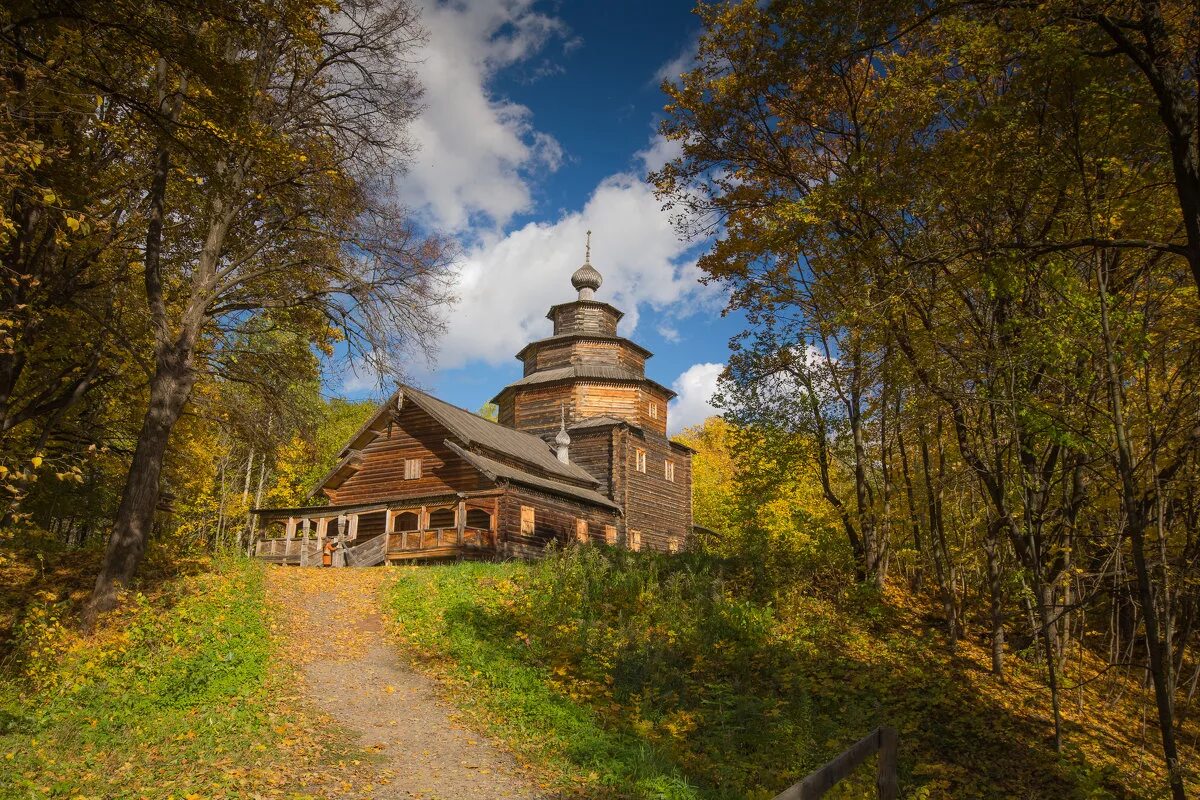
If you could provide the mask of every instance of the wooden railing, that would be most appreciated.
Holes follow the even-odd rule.
[[[306,543],[303,538],[296,538],[290,539],[280,538],[278,539],[266,539],[258,541],[255,546],[255,556],[272,560],[278,560],[286,563],[308,561],[319,561],[320,556],[319,545],[311,539]]]
[[[443,528],[420,531],[398,531],[388,535],[388,553],[408,552],[446,548],[485,548],[493,546],[494,542],[491,531],[483,528],[466,527],[461,532],[456,528]]]
[[[345,552],[346,566],[353,567],[359,567],[372,566],[383,563],[386,558],[387,546],[387,538],[381,535],[371,538],[359,545],[347,548]]]
[[[898,797],[897,768],[898,736],[893,728],[879,727],[844,751],[825,765],[776,796],[773,800],[818,800],[837,783],[846,778],[861,764],[877,752],[879,753],[876,783],[879,800],[894,800]]]

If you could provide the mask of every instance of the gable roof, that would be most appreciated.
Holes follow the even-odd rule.
[[[444,444],[491,480],[504,479],[557,494],[568,496],[620,511],[620,506],[597,491],[567,484],[531,474],[478,453],[467,450],[446,439]]]
[[[551,474],[593,486],[599,485],[599,481],[579,465],[559,461],[549,444],[535,435],[503,426],[410,387],[402,387],[398,392],[406,401],[411,400],[441,423],[465,445],[479,444],[486,448],[527,463]]]
[[[560,462],[549,444],[535,435],[509,428],[452,405],[410,386],[401,384],[397,390],[353,435],[341,452],[338,464],[324,476],[313,490],[314,495],[354,459],[360,449],[379,435],[392,410],[408,402],[420,408],[432,417],[466,448],[476,445],[526,464],[559,479],[592,487],[598,486],[601,482],[577,464]]]

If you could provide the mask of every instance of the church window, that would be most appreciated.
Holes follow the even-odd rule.
[[[615,526],[611,525],[605,525],[605,542],[609,545],[615,545],[617,542],[617,530]]]
[[[641,539],[641,531],[630,531],[629,538],[629,548],[634,551],[640,551],[642,546]]]
[[[580,518],[576,518],[576,540],[582,543],[587,542],[589,538],[588,525],[587,520]]]
[[[668,540],[668,551],[671,553],[678,553],[679,549],[679,542],[678,537],[672,536]]]
[[[650,401],[648,404],[648,412],[650,419],[657,420],[659,415],[659,411],[658,404],[654,401]]]
[[[405,459],[404,463],[405,467],[404,476],[406,480],[414,480],[422,477],[422,461],[418,458]]]
[[[535,509],[530,506],[521,506],[521,515],[520,530],[522,535],[533,535],[536,523],[535,518]]]
[[[675,478],[675,471],[674,469],[675,465],[673,461],[668,460],[664,462],[664,476],[667,481],[674,482]]]
[[[636,470],[639,472],[646,473],[646,451],[642,449],[635,449],[635,456]]]

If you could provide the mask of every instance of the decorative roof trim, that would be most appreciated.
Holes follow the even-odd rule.
[[[532,373],[506,386],[489,401],[497,404],[509,390],[532,386],[542,386],[573,381],[582,384],[596,384],[625,383],[645,385],[652,387],[663,393],[668,401],[676,397],[677,393],[653,380],[617,368],[573,365],[568,367],[555,368]],[[613,369],[611,374],[579,374],[582,370]]]
[[[613,312],[617,321],[624,317],[624,312],[608,303],[594,300],[579,299],[569,302],[552,305],[546,316],[547,319],[553,320],[555,311],[561,308],[578,305],[585,306],[602,307]]]
[[[572,332],[557,334],[538,340],[529,343],[516,354],[515,358],[523,361],[525,355],[528,351],[548,345],[573,340],[583,340],[607,342],[617,344],[623,344],[648,359],[655,354],[641,345],[625,337],[608,334],[581,332]]]
[[[412,387],[401,384],[398,388],[358,430],[341,452],[341,461],[310,491],[309,498],[327,488],[328,483],[353,455],[376,438],[383,430],[382,420],[392,421],[391,414],[402,409],[406,403],[411,402],[429,415],[456,439],[468,446],[475,444],[566,480],[573,480],[596,487],[601,482],[576,464],[560,462],[548,444],[537,436],[491,422]],[[474,433],[469,429],[473,426],[478,430]]]

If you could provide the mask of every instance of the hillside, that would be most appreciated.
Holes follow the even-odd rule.
[[[550,768],[562,786],[589,797],[768,798],[881,722],[900,729],[903,797],[1159,797],[1164,792],[1151,702],[1132,676],[1111,670],[1093,652],[1071,652],[1065,663],[1067,737],[1061,759],[1052,750],[1049,703],[1036,665],[1022,657],[1011,658],[1007,683],[988,674],[988,652],[968,638],[952,656],[921,601],[893,587],[882,596],[851,592],[825,597],[810,595],[801,582],[773,607],[740,598],[718,563],[691,556],[670,558],[583,547],[536,564],[466,565],[408,570],[390,587],[390,606],[405,639],[451,687],[470,715],[523,755]],[[868,796],[869,775],[842,796]],[[1195,728],[1189,723],[1181,740],[1195,742]]]
[[[527,770],[564,796],[598,798],[769,798],[879,723],[900,729],[902,797],[1154,798],[1164,795],[1151,702],[1134,676],[1108,669],[1093,652],[1071,652],[1065,663],[1067,742],[1062,759],[1051,750],[1049,703],[1039,669],[1027,652],[1009,658],[1007,683],[987,673],[988,653],[968,635],[952,656],[926,602],[894,587],[881,596],[860,589],[835,592],[800,579],[765,602],[732,564],[691,554],[671,558],[585,546],[530,564],[474,564],[381,570],[284,570],[238,559],[164,559],[154,552],[142,594],[88,638],[69,623],[85,582],[71,553],[42,564],[9,550],[0,573],[27,603],[4,608],[18,620],[0,684],[0,797],[357,797],[370,776],[380,797],[388,797],[378,760],[317,709],[298,672],[310,657],[314,610],[341,604],[370,613],[376,590],[398,636],[397,655],[439,681],[467,722],[507,744]],[[833,797],[869,797],[870,774],[864,774]],[[334,626],[358,642],[387,642],[354,626]],[[1197,729],[1188,721],[1180,739],[1193,748]],[[329,645],[353,655],[338,632]]]

